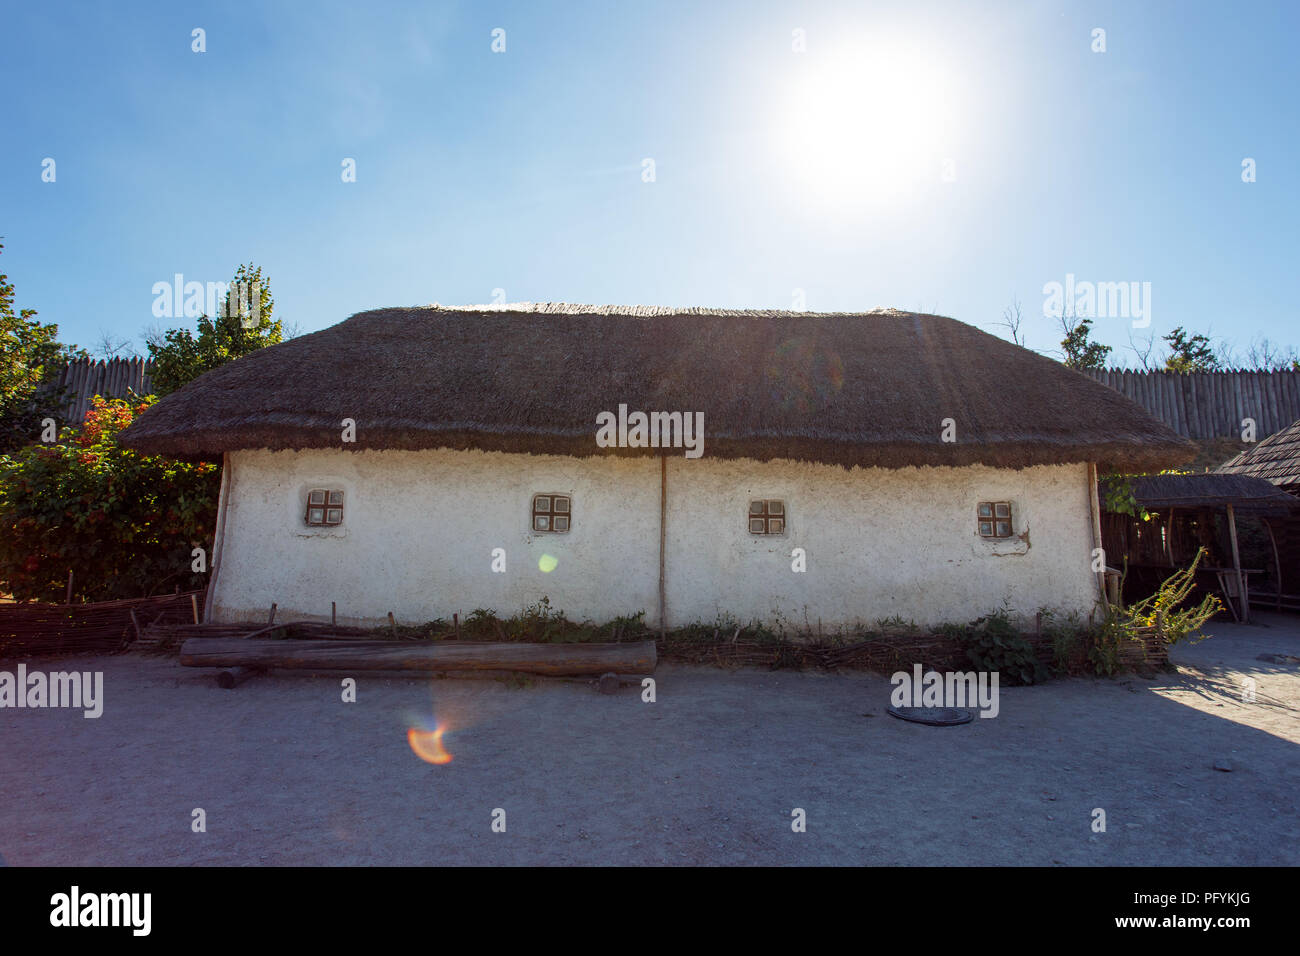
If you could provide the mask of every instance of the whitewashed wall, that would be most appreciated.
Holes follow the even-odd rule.
[[[273,601],[279,618],[328,620],[331,600],[338,603],[340,623],[381,623],[391,609],[400,622],[417,623],[487,606],[506,616],[545,595],[571,617],[602,621],[639,610],[658,623],[659,464],[655,459],[573,458],[476,452],[323,451],[231,453],[228,505],[212,602],[214,621],[263,621]],[[670,457],[668,462],[667,613],[669,626],[728,614],[738,619],[819,623],[826,628],[896,616],[927,624],[970,619],[1006,601],[1028,614],[1043,606],[1088,610],[1095,595],[1086,465],[1052,466],[1013,471],[986,468],[886,470]],[[533,493],[567,493],[573,500],[573,530],[567,534],[533,534],[529,526]],[[309,487],[343,488],[346,495],[345,520],[339,529],[309,529],[303,526],[304,494]],[[975,503],[994,498],[1014,501],[1018,539],[991,544],[976,535]],[[788,531],[781,537],[751,537],[746,520],[750,497],[784,498],[788,511]],[[798,546],[807,552],[807,573],[791,572],[791,551]],[[493,548],[506,549],[507,573],[491,572]],[[544,553],[557,559],[549,574],[538,567]]]
[[[1044,606],[1088,612],[1096,595],[1096,580],[1089,569],[1092,550],[1087,465],[1047,466],[1016,471],[983,467],[960,468],[852,469],[787,462],[777,464],[703,459],[693,462],[669,458],[667,616],[670,622],[714,619],[720,612],[772,621],[779,616],[797,625],[826,626],[896,617],[922,624],[969,621],[1007,601],[1013,609],[1030,614]],[[1012,500],[1016,538],[994,542],[978,537],[975,511],[980,500]],[[782,537],[749,535],[746,520],[750,498],[779,498],[785,501],[788,529]],[[806,551],[807,572],[791,572],[793,549]]]

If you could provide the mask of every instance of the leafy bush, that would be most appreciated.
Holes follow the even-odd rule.
[[[1143,634],[1153,634],[1165,644],[1172,645],[1188,638],[1197,643],[1210,635],[1191,638],[1210,618],[1224,608],[1217,595],[1207,594],[1199,605],[1179,610],[1194,589],[1195,570],[1207,551],[1201,547],[1190,567],[1177,571],[1162,583],[1156,592],[1132,606],[1108,605],[1105,616],[1089,650],[1089,660],[1099,673],[1114,674],[1120,667],[1120,650],[1124,642],[1141,640]]]
[[[959,640],[972,666],[978,671],[999,672],[1002,684],[1032,684],[1046,676],[1045,670],[1037,659],[1032,645],[1012,620],[1008,611],[1004,608],[976,620],[961,630]]]
[[[117,445],[117,434],[155,400],[150,396],[134,402],[95,397],[82,427],[62,429],[58,444],[30,445],[0,459],[0,587],[21,600],[63,601],[69,569],[74,574],[74,600],[107,600],[140,596],[179,585],[184,589],[202,586],[204,575],[191,572],[191,550],[198,545],[210,551],[209,538],[215,523],[220,467],[209,463],[192,464],[141,455]]]

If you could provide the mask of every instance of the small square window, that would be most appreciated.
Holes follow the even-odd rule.
[[[979,502],[977,508],[977,521],[978,533],[981,537],[992,538],[1007,538],[1013,536],[1013,524],[1011,506],[1011,502]]]
[[[565,495],[541,494],[534,496],[532,510],[532,526],[534,531],[554,533],[567,533],[571,526],[571,498]]]
[[[785,512],[784,502],[779,499],[758,499],[751,501],[749,508],[749,530],[751,534],[784,534]]]
[[[319,489],[309,489],[307,496],[307,504],[305,512],[305,523],[312,527],[336,526],[341,524],[343,519],[343,500],[344,494],[342,490]]]

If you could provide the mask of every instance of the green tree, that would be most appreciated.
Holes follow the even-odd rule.
[[[1067,316],[1061,318],[1062,331],[1066,334],[1061,343],[1064,354],[1064,364],[1068,367],[1078,369],[1102,369],[1113,347],[1090,341],[1091,319],[1085,318],[1074,320]]]
[[[1191,372],[1212,371],[1220,368],[1220,363],[1207,336],[1200,334],[1188,335],[1180,325],[1163,338],[1170,348],[1170,353],[1166,359],[1166,370],[1186,373]]]
[[[187,329],[172,329],[147,344],[154,365],[152,379],[156,394],[162,396],[172,392],[210,370],[282,340],[282,323],[272,317],[274,303],[268,281],[263,278],[261,268],[251,263],[239,266],[217,317],[199,316],[196,334]]]
[[[57,340],[58,328],[56,324],[45,324],[35,321],[36,311],[28,308],[15,312],[15,291],[6,274],[0,274],[0,453],[15,450],[38,438],[43,417],[58,417],[62,395],[49,387],[49,381],[67,360],[86,353],[61,344]]]

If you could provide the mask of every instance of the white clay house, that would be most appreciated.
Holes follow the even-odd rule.
[[[263,621],[273,601],[284,619],[327,620],[336,601],[340,623],[421,622],[487,607],[507,616],[544,596],[571,618],[599,621],[644,610],[648,623],[672,626],[719,617],[832,627],[899,616],[923,624],[964,622],[1004,604],[1028,614],[1042,607],[1089,612],[1099,596],[1091,559],[1099,538],[1096,469],[1155,470],[1189,460],[1191,446],[1124,396],[1060,364],[950,318],[888,310],[854,314],[524,304],[465,308],[426,307],[375,310],[214,369],[146,411],[121,439],[142,452],[224,463],[207,610],[210,621]]]

